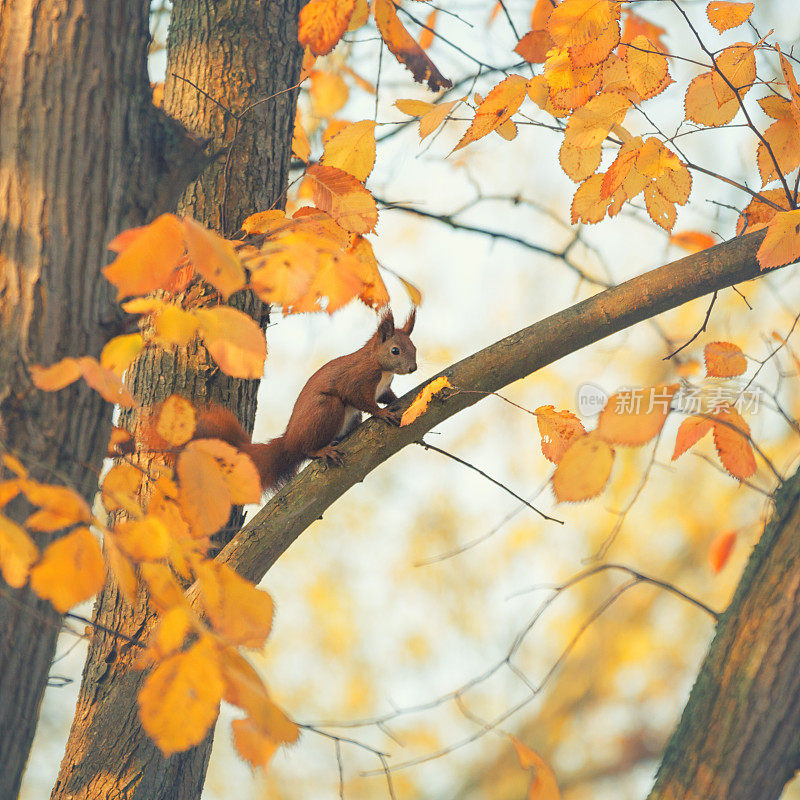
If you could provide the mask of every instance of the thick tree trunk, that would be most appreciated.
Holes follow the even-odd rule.
[[[106,261],[106,243],[122,228],[142,224],[187,183],[184,177],[201,154],[151,103],[146,64],[149,0],[0,0],[0,448],[16,453],[39,479],[72,484],[91,502],[106,446],[112,408],[96,394],[79,386],[49,395],[33,389],[27,368],[34,363],[48,364],[68,355],[98,354],[106,340],[116,333],[123,320],[99,271]],[[27,589],[13,590],[0,581],[0,798],[16,797],[33,735],[60,624],[59,615]]]
[[[670,740],[649,800],[776,800],[800,766],[800,564],[800,470],[776,491],[774,514],[752,554],[730,606],[720,619],[714,638],[677,727]]]
[[[303,52],[297,43],[296,21],[300,3],[277,0],[230,0],[212,5],[203,0],[179,0],[174,3],[169,35],[165,110],[198,135],[212,140],[208,150],[221,154],[187,190],[178,208],[222,233],[232,234],[248,214],[274,206],[283,207],[291,154],[291,141],[297,92],[295,88],[245,111],[250,105],[295,85],[298,79]],[[130,666],[135,653],[113,637],[97,632],[92,640],[84,672],[78,707],[53,798],[127,798],[176,800],[200,797],[213,738],[213,730],[198,747],[165,759],[140,727],[136,697],[145,675]],[[147,405],[176,391],[194,400],[210,399],[231,408],[250,429],[254,417],[257,382],[230,379],[220,373],[203,350],[158,352],[153,348],[131,370],[130,383],[138,399]],[[110,584],[98,599],[94,617],[104,625],[132,636],[145,635],[154,617],[144,600],[132,610]],[[266,320],[265,310],[251,294],[239,293],[232,302],[261,322]]]

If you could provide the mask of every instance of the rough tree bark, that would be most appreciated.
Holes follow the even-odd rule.
[[[283,207],[291,154],[291,143],[297,92],[296,85],[303,53],[297,42],[296,24],[300,2],[277,0],[229,0],[211,5],[203,0],[179,0],[174,2],[169,35],[164,109],[197,135],[211,140],[208,150],[218,156],[185,192],[178,209],[222,233],[232,234],[248,214],[271,207]],[[213,730],[199,746],[165,759],[140,728],[136,699],[144,674],[129,667],[136,649],[123,647],[119,639],[97,632],[90,645],[76,713],[53,798],[138,798],[174,800],[200,797],[213,738]],[[234,410],[248,429],[252,428],[258,382],[231,379],[223,375],[201,347],[184,351],[147,351],[131,370],[128,380],[138,401],[148,405],[176,392],[197,401],[210,400]],[[110,582],[97,600],[95,620],[130,636],[143,635],[154,618],[145,600],[132,610]],[[265,324],[266,311],[251,293],[239,293],[231,302]]]
[[[117,332],[122,321],[99,271],[106,261],[106,243],[121,229],[141,224],[173,201],[199,161],[200,151],[178,127],[152,106],[146,67],[149,1],[145,0],[108,0],[102,4],[77,0],[0,0],[0,449],[19,454],[37,479],[70,483],[91,502],[108,435],[112,408],[95,393],[78,386],[51,395],[33,389],[28,370],[30,363],[48,364],[68,355],[98,355],[105,341]],[[0,798],[16,797],[32,739],[61,620],[50,604],[40,600],[27,589],[13,590],[0,578]],[[22,517],[27,511],[20,502],[6,509],[11,516]],[[40,536],[37,543],[44,547],[52,536]]]

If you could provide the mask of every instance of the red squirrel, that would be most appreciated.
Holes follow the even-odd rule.
[[[373,336],[357,351],[331,360],[314,373],[305,384],[296,401],[284,434],[266,443],[252,443],[232,411],[219,406],[207,406],[197,411],[194,439],[214,438],[223,440],[250,456],[259,472],[263,491],[278,486],[294,476],[302,462],[308,459],[322,459],[327,463],[340,464],[343,456],[334,444],[351,432],[362,420],[363,411],[394,425],[400,424],[398,415],[377,404],[388,404],[397,399],[390,386],[394,374],[409,374],[417,370],[416,349],[410,338],[415,322],[415,308],[404,325],[396,329],[391,311],[385,312]]]

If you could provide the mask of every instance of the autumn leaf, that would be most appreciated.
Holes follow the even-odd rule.
[[[172,655],[181,649],[187,637],[194,627],[189,611],[184,606],[177,606],[159,614],[159,621],[148,642],[148,647],[153,653],[156,663],[165,658]]]
[[[31,566],[39,559],[39,550],[27,532],[19,525],[4,515],[0,515],[0,571],[6,583],[13,588],[20,588],[26,583]]]
[[[591,148],[601,144],[613,127],[623,121],[631,102],[622,95],[614,93],[604,93],[591,99],[583,106],[574,112],[567,123],[564,140],[579,148]]]
[[[642,101],[659,95],[672,81],[669,75],[668,63],[666,57],[644,36],[637,36],[625,50],[625,59],[628,76],[632,87],[639,95]]]
[[[103,543],[103,553],[109,572],[122,595],[129,604],[134,605],[138,598],[139,581],[135,570],[129,558],[118,547],[111,536],[106,536]]]
[[[349,252],[358,260],[361,265],[358,274],[361,281],[362,287],[359,291],[358,297],[364,304],[375,309],[381,308],[388,305],[390,298],[383,279],[380,274],[377,261],[371,243],[366,239],[357,235]]]
[[[27,480],[19,482],[20,488],[32,505],[36,506],[40,509],[29,516],[25,523],[27,527],[37,530],[52,532],[80,523],[88,523],[91,519],[91,510],[82,496],[72,489],[68,487],[43,484]]]
[[[374,167],[376,156],[375,131],[375,122],[371,120],[365,120],[347,126],[333,137],[326,143],[320,163],[324,166],[335,167],[348,173],[363,183],[367,178]]]
[[[576,502],[590,499],[598,495],[603,489],[608,481],[614,461],[614,450],[607,442],[592,433],[575,438],[563,454],[553,475],[552,482],[555,496],[558,502]]]
[[[604,173],[596,173],[582,182],[576,191],[571,204],[571,220],[573,225],[579,222],[590,223],[596,223],[602,220],[611,201],[611,196],[602,197]]]
[[[20,460],[16,456],[9,452],[0,453],[0,463],[8,470],[20,478],[26,478],[28,474],[27,470]]]
[[[262,378],[267,349],[264,334],[252,318],[243,312],[228,306],[220,306],[212,308],[200,308],[192,312],[198,320],[200,333],[209,352],[224,373],[232,377],[258,379]]]
[[[716,448],[723,466],[733,477],[744,480],[752,476],[757,469],[752,447],[749,440],[750,434],[749,426],[736,409],[727,404],[719,411],[713,415],[714,419],[713,435]]]
[[[103,504],[108,512],[122,509],[135,514],[141,507],[138,495],[143,479],[142,470],[126,462],[121,462],[113,465],[103,480],[100,492]]]
[[[100,363],[92,357],[85,356],[77,359],[83,378],[87,384],[109,402],[125,407],[131,407],[135,406],[135,401],[129,390],[125,387],[116,373],[102,367]]]
[[[183,217],[184,233],[188,255],[191,263],[200,276],[209,283],[226,299],[233,293],[243,288],[245,284],[245,275],[238,256],[231,243],[189,217]]]
[[[709,547],[708,556],[710,565],[713,572],[717,574],[722,570],[727,563],[734,548],[737,537],[736,531],[728,531],[719,534],[713,539]]]
[[[312,180],[313,198],[317,207],[328,214],[340,225],[348,231],[363,234],[371,232],[377,223],[378,217],[377,207],[372,196],[356,178],[340,169],[331,166],[313,165],[306,170],[306,175]]]
[[[196,440],[190,444],[188,449],[207,454],[214,458],[229,490],[231,502],[236,505],[241,505],[259,502],[262,493],[260,476],[250,457],[226,442],[216,439],[210,438]]]
[[[597,435],[611,443],[629,446],[641,446],[655,437],[661,430],[669,412],[672,399],[680,384],[662,385],[664,384],[618,392],[609,398],[598,419]]]
[[[569,142],[565,137],[562,142],[559,152],[559,163],[567,176],[575,182],[582,182],[593,174],[600,165],[602,157],[602,143],[598,143],[596,146],[588,148],[577,147]]]
[[[50,601],[58,612],[65,613],[75,604],[87,599],[98,592],[103,586],[105,579],[105,564],[99,545],[88,528],[82,527],[52,542],[45,550],[41,560],[31,571],[30,578],[31,588],[42,598]]]
[[[520,75],[510,75],[494,87],[479,105],[474,118],[468,129],[454,148],[452,152],[456,151],[492,132],[513,116],[519,108],[527,95],[528,81]]]
[[[539,29],[531,30],[520,39],[513,50],[526,61],[530,63],[544,63],[546,59],[547,53],[553,46],[553,41],[545,28]]]
[[[261,590],[225,565],[207,560],[196,569],[204,609],[215,631],[233,644],[253,648],[261,647],[270,633],[274,610],[272,599],[269,594]]]
[[[720,377],[725,378],[739,376],[747,370],[747,360],[740,348],[731,342],[718,341],[707,344],[704,349],[704,356],[706,368],[706,374],[710,377]]]
[[[800,259],[800,210],[777,212],[769,222],[767,233],[761,243],[757,252],[757,259],[762,270],[773,268],[792,263]]]
[[[754,8],[754,2],[730,2],[723,0],[712,0],[705,9],[710,23],[720,33],[739,26],[748,20]]]
[[[306,163],[309,159],[311,150],[307,134],[301,120],[299,109],[295,116],[291,147],[292,154],[300,160]],[[242,228],[245,232],[249,232],[243,223]],[[283,216],[282,212],[271,212],[277,213]],[[270,212],[261,212],[264,213],[272,213]],[[252,216],[247,219],[252,219]]]
[[[552,11],[548,24],[548,32],[557,46],[562,47],[579,46],[601,35],[610,24],[616,24],[616,17],[613,7],[613,3],[606,0],[566,0]]]
[[[425,386],[418,394],[402,415],[400,425],[403,426],[409,425],[425,412],[433,396],[438,393],[447,388],[453,388],[448,378],[444,376],[440,376]]]
[[[585,429],[577,416],[568,410],[556,411],[552,405],[544,405],[534,410],[541,438],[541,447],[543,455],[551,462],[557,464],[573,440],[578,436],[585,434]]]
[[[715,73],[711,71],[703,73],[692,80],[687,89],[685,97],[685,114],[687,119],[709,127],[715,127],[729,123],[737,115],[740,105],[733,92],[720,103],[715,92],[713,77]]]
[[[201,742],[218,715],[218,707],[224,691],[217,650],[208,637],[204,637],[186,651],[170,656],[159,663],[147,677],[138,695],[141,722],[145,731],[166,756],[183,751]]]
[[[180,502],[184,517],[189,523],[195,535],[199,537],[209,536],[221,528],[228,520],[232,506],[230,493],[225,478],[214,457],[200,449],[193,447],[194,442],[178,456],[176,464],[177,473],[180,484]]]
[[[419,35],[418,42],[420,47],[424,50],[428,49],[433,42],[435,33],[435,26],[438,12],[438,8],[434,8],[425,20],[423,28]]]
[[[515,737],[509,734],[508,736],[515,749],[521,768],[532,771],[532,778],[528,792],[528,800],[561,800],[561,794],[554,773],[548,764],[535,752]]]
[[[309,47],[312,53],[317,56],[326,55],[332,51],[348,27],[354,10],[355,0],[312,0],[300,10],[298,29],[298,40],[301,45]]]
[[[169,553],[172,541],[166,525],[157,517],[149,515],[137,520],[126,520],[118,524],[113,531],[113,538],[116,544],[131,558],[137,562],[158,561],[166,557]]]
[[[173,303],[162,303],[157,311],[152,314],[152,322],[156,340],[163,345],[173,345],[181,347],[186,346],[194,337],[198,329],[198,321],[192,312],[187,311]]]
[[[103,269],[104,276],[118,288],[118,298],[136,295],[142,295],[166,285],[184,253],[183,227],[178,218],[171,214],[164,214],[140,230],[127,247],[125,247],[112,264]]]
[[[681,231],[671,235],[669,239],[670,243],[682,248],[690,253],[695,253],[714,246],[715,240],[713,236],[702,231]]]
[[[239,755],[254,767],[265,767],[279,746],[279,743],[265,733],[263,729],[248,718],[232,720],[231,725],[234,745]]]
[[[427,83],[430,90],[435,92],[452,86],[452,82],[444,77],[399,20],[393,0],[374,0],[373,11],[375,21],[381,36],[391,53],[411,71],[415,81],[419,83]]]
[[[456,100],[435,104],[417,100],[398,100],[394,104],[402,113],[420,118],[419,127],[419,133],[421,141],[435,131],[448,117],[456,107],[467,98],[463,97]]]
[[[179,395],[171,395],[161,405],[156,423],[156,432],[164,439],[166,443],[172,446],[181,446],[190,440],[195,431],[196,419],[195,409],[187,399]]]
[[[81,369],[76,359],[68,357],[47,367],[33,364],[30,369],[32,381],[36,387],[44,391],[57,391],[78,380],[81,376]]]
[[[140,333],[116,336],[104,346],[100,356],[100,363],[103,368],[116,374],[121,377],[131,363],[139,354],[144,346],[144,341]]]
[[[241,226],[241,230],[248,234],[260,234],[271,233],[277,229],[288,225],[288,219],[282,210],[267,210],[250,215],[244,220]]]
[[[693,415],[682,421],[677,432],[674,450],[671,460],[675,460],[702,439],[713,427],[713,421],[710,417],[701,415]]]
[[[314,69],[310,75],[311,84],[309,93],[311,100],[314,115],[327,119],[332,117],[346,104],[349,94],[348,86],[339,74]]]
[[[668,51],[660,38],[668,32],[663,28],[649,21],[630,10],[626,9],[621,41],[625,43],[631,42],[638,36],[643,35],[652,42],[656,48],[665,53]]]

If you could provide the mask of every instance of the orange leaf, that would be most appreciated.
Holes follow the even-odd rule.
[[[415,81],[421,83],[427,82],[429,89],[434,92],[451,87],[453,83],[444,77],[419,45],[408,32],[399,20],[394,2],[390,0],[374,0],[373,11],[375,21],[382,38],[393,55],[412,72]]]
[[[121,377],[130,364],[138,355],[144,346],[144,341],[140,333],[122,335],[112,338],[104,347],[100,356],[100,363],[102,367]]]
[[[118,288],[118,298],[146,294],[166,285],[184,253],[183,227],[177,217],[171,214],[163,214],[142,229],[139,233],[111,264],[103,269],[106,278]]]
[[[378,217],[377,207],[372,196],[358,180],[348,173],[334,167],[318,165],[313,165],[306,170],[306,174],[312,181],[313,198],[317,207],[328,214],[340,225],[348,231],[364,234],[374,230]]]
[[[354,10],[355,0],[312,0],[300,10],[298,30],[298,40],[301,45],[309,47],[312,53],[317,56],[326,55],[332,51],[347,29]]]
[[[769,222],[767,233],[758,249],[757,258],[762,270],[792,263],[800,259],[800,210],[777,212]]]
[[[714,72],[704,72],[693,79],[689,85],[685,97],[685,107],[686,119],[711,127],[727,124],[735,117],[740,107],[739,103],[732,92],[720,103],[714,89]]]
[[[676,211],[675,204],[667,199],[659,190],[656,185],[651,183],[645,186],[644,191],[645,205],[650,218],[657,224],[668,231],[672,229],[676,220]]]
[[[196,569],[204,608],[215,631],[233,644],[253,648],[262,647],[271,630],[274,608],[270,595],[238,575],[235,571],[225,565],[206,560]]]
[[[38,506],[39,510],[30,516],[26,521],[26,526],[38,530],[51,532],[80,523],[88,523],[91,519],[91,511],[85,500],[75,491],[67,487],[42,484],[27,480],[20,482],[19,486],[31,504]]]
[[[600,493],[608,481],[614,459],[614,450],[607,442],[595,435],[589,434],[584,436],[576,437],[563,454],[553,475],[552,481],[555,497],[560,502],[568,501],[575,502],[591,499]]]
[[[435,25],[438,11],[435,7],[430,13],[425,21],[423,29],[419,35],[418,42],[420,47],[424,50],[428,49],[431,45],[434,39]]]
[[[189,259],[195,269],[202,278],[209,283],[226,299],[233,293],[243,288],[245,284],[245,275],[238,256],[232,245],[226,240],[189,217],[183,217],[184,233]]]
[[[731,2],[723,0],[713,0],[708,5],[706,11],[709,21],[720,33],[739,26],[748,20],[754,8],[754,2]]]
[[[551,462],[557,464],[575,437],[585,434],[585,429],[577,416],[568,410],[556,411],[552,405],[544,405],[536,409],[535,413],[541,438],[541,447],[543,455]]]
[[[31,588],[41,597],[50,601],[59,613],[66,613],[73,605],[90,597],[99,591],[103,586],[105,578],[105,565],[99,545],[88,528],[79,528],[71,533],[54,541],[45,550],[41,560],[32,570],[30,577]]]
[[[217,650],[209,638],[204,637],[186,651],[169,657],[159,663],[147,678],[138,695],[141,722],[144,729],[166,756],[183,751],[201,742],[217,717],[219,704],[222,697],[223,687]]]
[[[129,604],[134,605],[138,598],[138,578],[135,570],[127,556],[123,554],[110,535],[104,539],[103,552],[109,571],[120,591]]]
[[[76,359],[68,357],[47,367],[32,365],[30,369],[32,381],[36,387],[44,391],[57,391],[72,383],[81,377],[81,369]]]
[[[439,128],[457,106],[464,101],[464,97],[455,100],[433,105],[431,109],[421,117],[419,125],[419,133],[421,140],[425,138]]]
[[[741,481],[753,475],[756,470],[755,457],[749,440],[750,432],[749,426],[736,409],[728,405],[714,415],[714,424],[713,433],[716,448],[723,466],[734,477]]]
[[[302,161],[307,162],[310,157],[310,144],[298,110],[295,116],[294,126],[291,147],[293,155]],[[252,218],[252,214],[242,225],[242,229],[250,233],[245,226],[248,220]],[[269,214],[271,213],[283,216],[282,212],[260,212]]]
[[[602,197],[602,190],[604,173],[597,173],[584,180],[577,189],[571,204],[571,220],[573,225],[579,222],[590,223],[596,223],[602,220],[611,201],[611,197]]]
[[[232,720],[231,726],[234,744],[237,752],[243,759],[255,767],[265,767],[279,746],[277,742],[269,736],[249,718]]]
[[[264,334],[250,316],[236,309],[226,306],[196,309],[193,313],[198,320],[200,333],[209,352],[224,373],[232,377],[258,379],[262,378],[267,349]]]
[[[189,522],[195,536],[200,537],[209,536],[221,528],[228,520],[232,506],[230,494],[224,475],[213,457],[199,449],[189,446],[178,457],[176,467],[180,485],[180,502],[184,517]]]
[[[345,82],[340,75],[325,71],[313,70],[310,75],[311,80],[310,95],[312,103],[312,110],[315,115],[328,119],[334,116],[347,102],[349,91]]]
[[[262,493],[260,477],[250,457],[224,441],[210,438],[197,440],[189,445],[189,449],[207,454],[214,458],[229,490],[231,502],[236,505],[240,505],[259,502]]]
[[[187,399],[178,395],[171,395],[161,405],[155,431],[171,446],[181,446],[190,440],[195,431],[196,419],[195,409]]]
[[[20,489],[19,482],[15,480],[8,480],[0,482],[0,507],[4,506],[19,494]]]
[[[713,427],[713,420],[708,417],[699,415],[694,415],[682,421],[677,432],[674,450],[671,460],[675,460],[684,453],[706,435]]]
[[[679,388],[679,384],[650,386],[616,393],[610,397],[599,417],[596,434],[608,442],[629,446],[640,446],[654,438],[661,430],[669,412],[673,396]]]
[[[584,106],[577,109],[570,118],[566,126],[565,139],[575,146],[583,148],[591,148],[601,144],[613,127],[623,121],[628,109],[631,105],[629,100],[621,94],[613,93],[604,93],[590,99]]]
[[[544,63],[546,59],[547,53],[553,46],[552,40],[546,29],[540,29],[536,30],[532,30],[523,36],[513,50],[526,61],[530,63]]]
[[[401,419],[401,427],[412,423],[425,412],[433,396],[446,388],[453,388],[447,377],[442,376],[432,381],[423,388],[404,412]]]
[[[515,748],[521,767],[532,771],[532,778],[528,791],[528,800],[561,800],[561,794],[554,773],[547,763],[534,751],[513,736],[509,734],[509,738]]]
[[[665,29],[652,23],[629,10],[626,10],[624,27],[622,35],[622,41],[626,43],[633,41],[637,36],[642,35],[649,39],[657,48],[663,52],[667,52],[666,48],[660,38],[666,33]]]
[[[119,524],[113,531],[113,539],[125,553],[137,562],[152,561],[159,561],[168,555],[172,542],[169,532],[165,524],[158,517],[147,516],[137,520],[127,520]]]
[[[85,356],[77,359],[83,378],[90,387],[96,391],[106,400],[124,407],[133,407],[135,403],[134,398],[122,383],[119,377],[116,373],[102,367],[98,361],[91,357]]]
[[[631,85],[640,96],[641,100],[649,99],[657,95],[667,87],[671,81],[669,74],[667,58],[644,36],[637,36],[625,50],[625,58],[627,70]]]
[[[137,513],[141,507],[138,495],[143,479],[143,472],[131,464],[121,462],[114,465],[109,471],[103,480],[100,492],[105,509],[110,512],[120,509],[124,509],[131,513]]]
[[[590,148],[583,148],[573,145],[564,138],[559,151],[559,162],[566,175],[575,182],[582,182],[593,174],[600,165],[602,157],[602,143]]]
[[[691,253],[695,253],[713,246],[716,243],[714,237],[709,234],[697,231],[680,231],[670,236],[670,243],[680,247]]]
[[[21,526],[4,516],[0,514],[0,571],[6,583],[13,588],[20,588],[26,583],[31,566],[39,557],[39,550],[29,535]]]
[[[714,573],[717,574],[722,570],[728,561],[736,542],[737,535],[736,531],[729,531],[718,534],[711,542],[708,553],[709,562]]]
[[[375,122],[371,120],[366,120],[348,125],[326,142],[320,164],[338,168],[348,173],[361,182],[365,182],[374,167],[376,156],[375,129]]]
[[[747,368],[747,360],[740,348],[731,342],[719,341],[705,345],[704,356],[706,368],[706,374],[710,377],[735,377],[745,372]]]
[[[378,264],[371,243],[367,240],[360,236],[356,236],[350,251],[358,260],[362,266],[359,273],[362,283],[362,288],[359,293],[358,297],[365,305],[377,309],[388,305],[390,297],[378,268]]]
[[[288,225],[288,220],[283,211],[275,210],[268,210],[266,211],[258,212],[247,217],[241,225],[241,229],[248,234],[253,234],[272,233],[275,229]]]
[[[193,625],[187,609],[181,606],[177,606],[160,614],[159,622],[148,642],[148,646],[158,661],[179,651],[183,645],[187,636],[191,632]]]
[[[528,82],[525,78],[519,75],[510,75],[494,87],[476,109],[475,117],[467,130],[453,150],[454,152],[483,137],[495,130],[512,117],[527,96]]]
[[[15,456],[8,452],[4,452],[0,457],[0,463],[11,472],[21,478],[27,477],[28,473],[21,461]]]

